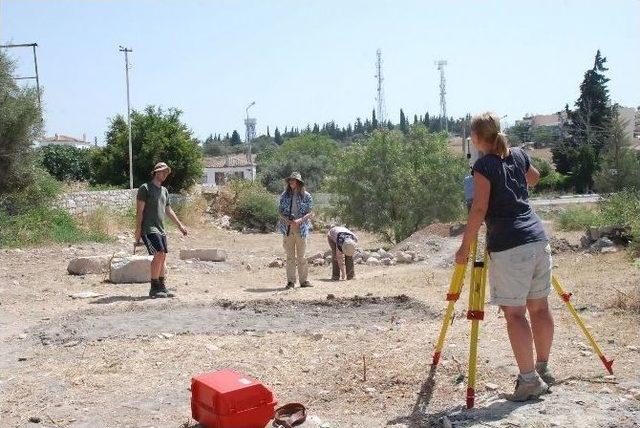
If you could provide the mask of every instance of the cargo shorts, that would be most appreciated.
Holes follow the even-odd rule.
[[[489,304],[504,306],[525,306],[527,299],[540,299],[548,296],[551,288],[551,281],[552,259],[550,245],[546,240],[522,245],[508,250],[490,253],[489,270],[490,299]]]

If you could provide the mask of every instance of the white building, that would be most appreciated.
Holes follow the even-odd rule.
[[[44,137],[40,139],[35,141],[35,147],[41,147],[49,145],[65,145],[75,147],[81,149],[87,149],[91,147],[92,143],[86,140],[86,135],[83,135],[82,139],[80,139],[64,135],[55,134],[53,137]]]
[[[252,155],[252,161],[248,162],[246,153],[233,155],[210,157],[204,158],[204,175],[202,185],[212,187],[224,185],[231,179],[241,179],[254,181],[256,177],[256,172],[255,155]]]

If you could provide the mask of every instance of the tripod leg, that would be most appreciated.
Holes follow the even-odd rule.
[[[581,319],[570,301],[571,295],[573,294],[564,291],[558,280],[552,275],[552,284],[557,293],[565,303],[570,312],[573,316],[576,322],[590,343],[592,347],[603,363],[607,371],[611,374],[613,374],[612,364],[613,366],[613,360],[608,360],[605,356]]]
[[[479,322],[484,319],[484,307],[486,283],[487,263],[487,253],[485,249],[482,261],[474,261],[472,273],[472,281],[470,289],[469,308],[467,315],[467,319],[471,320],[471,326],[470,347],[466,403],[468,409],[473,408],[475,399],[475,391],[477,367],[477,353],[479,330]]]
[[[435,351],[433,356],[432,363],[433,366],[437,366],[444,343],[447,331],[452,319],[455,304],[458,299],[463,286],[466,269],[466,264],[457,264],[454,271],[446,298],[448,302],[440,332]]]

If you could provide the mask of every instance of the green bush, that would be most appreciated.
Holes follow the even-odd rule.
[[[597,209],[591,209],[579,206],[576,207],[570,207],[558,214],[557,219],[560,229],[567,231],[577,231],[584,230],[589,227],[600,225],[600,217]]]
[[[600,219],[600,223],[606,225],[625,226],[630,228],[632,239],[630,245],[631,253],[637,256],[640,255],[640,191],[636,190],[625,190],[616,194],[606,197],[600,205],[601,212]]]
[[[341,149],[337,142],[326,136],[310,134],[305,134],[287,140],[282,146],[266,148],[264,152],[258,155],[259,172],[260,180],[269,191],[279,194],[283,189],[283,179],[289,176],[292,171],[297,171],[301,173],[307,189],[312,192],[322,184],[326,176],[331,175],[335,168],[335,161]]]
[[[171,192],[177,192],[188,188],[200,180],[203,174],[202,161],[202,152],[191,132],[181,120],[181,111],[174,109],[164,110],[149,105],[143,112],[135,111],[131,113],[134,187],[137,187],[150,180],[150,174],[155,164],[161,161],[165,162],[172,168],[172,172],[164,184]],[[103,149],[95,151],[92,161],[94,173],[92,182],[127,187],[129,182],[128,141],[128,127],[124,117],[118,115],[111,120],[106,136],[107,144]]]
[[[75,147],[63,145],[49,145],[41,148],[40,151],[42,166],[54,177],[60,181],[86,181],[90,179],[91,175],[91,151],[88,149],[80,149]]]
[[[533,190],[540,193],[551,192],[566,192],[570,190],[572,186],[571,178],[570,176],[559,173],[556,171],[551,170],[546,176],[542,177],[542,174],[538,183]]]
[[[463,212],[463,196],[462,181],[466,171],[464,160],[449,151],[446,135],[429,133],[424,126],[416,125],[411,127],[408,135],[395,131],[374,131],[364,144],[358,143],[350,146],[337,162],[335,174],[326,185],[336,197],[336,213],[344,222],[382,235],[391,242],[399,242],[424,226],[434,221],[448,221],[459,218]]]
[[[230,183],[229,188],[235,194],[234,201],[227,211],[230,216],[235,227],[244,227],[255,228],[265,232],[274,230],[278,219],[278,209],[275,196],[257,183],[253,183],[246,181],[237,180]]]
[[[0,199],[0,211],[4,211],[9,215],[17,215],[31,210],[35,207],[46,206],[50,206],[61,191],[61,183],[56,180],[47,172],[34,164],[28,168],[27,172],[32,178],[28,185],[18,191],[2,195]]]

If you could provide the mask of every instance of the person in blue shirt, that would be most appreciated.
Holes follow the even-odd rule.
[[[506,137],[500,131],[499,117],[492,113],[483,113],[473,118],[471,125],[471,138],[474,145],[484,155],[473,164],[473,199],[466,228],[461,245],[456,254],[456,263],[463,264],[467,262],[471,245],[483,221],[486,225],[490,292],[492,304],[499,305],[505,316],[510,343],[520,371],[514,394],[508,398],[514,401],[524,401],[535,398],[548,391],[549,387],[555,380],[547,364],[552,343],[554,330],[553,319],[547,301],[551,286],[551,270],[552,264],[550,246],[541,221],[528,202],[528,186],[533,186],[538,182],[540,174],[532,164],[527,154],[521,148],[509,148]],[[526,318],[528,311],[531,323]]]
[[[296,266],[301,287],[312,287],[308,279],[308,267],[305,255],[307,239],[312,228],[310,221],[313,203],[312,196],[305,189],[301,174],[294,171],[285,181],[285,189],[279,199],[279,230],[283,237],[283,244],[286,254],[287,289],[294,287],[296,280]]]

